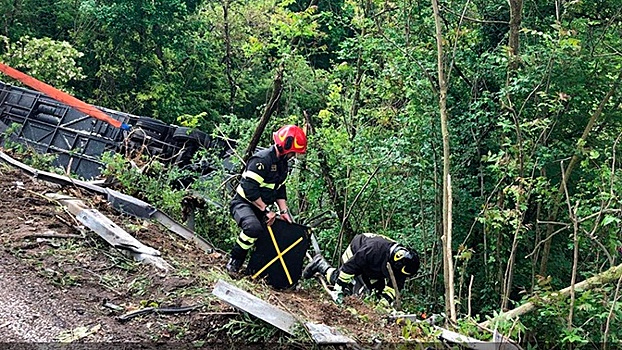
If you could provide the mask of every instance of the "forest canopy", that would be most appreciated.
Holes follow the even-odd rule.
[[[407,311],[448,312],[454,306],[458,319],[484,321],[486,317],[586,279],[621,263],[622,186],[619,154],[622,125],[622,2],[618,0],[592,1],[474,1],[283,0],[18,0],[0,2],[0,61],[96,105],[194,127],[240,140],[238,153],[243,154],[262,115],[271,117],[259,145],[269,145],[271,133],[285,123],[308,125],[309,151],[298,161],[289,182],[292,213],[307,218],[327,210],[336,212],[336,221],[316,234],[328,257],[336,261],[345,245],[356,233],[373,232],[390,236],[419,251],[423,264],[418,277],[408,283],[403,298]],[[618,341],[622,336],[619,294],[621,278],[545,305],[520,319],[522,327],[512,322],[500,325],[508,335],[532,341],[580,343]],[[224,248],[231,244],[234,228],[225,210],[204,207],[199,229]],[[206,185],[198,189],[219,200],[226,200],[221,187]],[[448,287],[445,256],[451,256],[453,283]],[[452,306],[446,302],[449,288],[454,289]],[[178,197],[158,200],[179,205]],[[449,232],[451,247],[443,250]]]

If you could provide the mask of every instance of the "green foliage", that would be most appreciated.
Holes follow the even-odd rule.
[[[242,337],[246,343],[251,343],[271,341],[273,340],[272,338],[276,335],[279,330],[272,326],[252,319],[250,315],[245,312],[238,317],[230,319],[228,323],[215,331],[225,331],[229,338],[233,340],[241,339],[239,338]]]
[[[57,156],[53,154],[43,154],[39,153],[31,147],[19,142],[15,139],[19,134],[23,126],[13,122],[2,134],[3,143],[2,147],[11,152],[13,152],[19,155],[24,163],[36,169],[45,169],[49,171],[61,174],[64,174],[64,170],[54,166]]]
[[[591,344],[605,341],[604,336],[604,328],[600,327],[607,322],[614,324],[619,317],[620,302],[614,298],[616,286],[605,286],[590,291],[586,291],[577,296],[574,308],[573,327],[569,329],[567,316],[569,311],[570,304],[568,299],[554,301],[541,304],[534,314],[523,317],[523,321],[528,330],[535,325],[539,326],[539,331],[535,335],[533,330],[528,331],[526,335],[541,338],[541,334],[545,333],[550,335],[541,339],[546,344],[567,344],[579,348],[589,347]],[[607,337],[611,341],[620,337],[619,329],[610,328]],[[551,297],[550,293],[542,295]]]
[[[329,210],[341,216],[315,231],[321,245],[335,262],[348,242],[344,229],[385,234],[419,250],[425,277],[409,282],[404,292],[405,310],[434,312],[443,309],[440,246],[442,198],[442,151],[436,91],[436,44],[429,2],[321,1],[310,7],[307,2],[262,0],[229,3],[226,23],[224,2],[99,0],[57,1],[26,0],[0,3],[0,11],[5,15],[0,59],[55,86],[73,89],[90,102],[195,128],[235,139],[238,153],[243,154],[272,91],[275,69],[284,69],[283,88],[278,107],[261,138],[260,146],[271,145],[271,132],[284,123],[310,124],[308,153],[297,160],[288,182],[290,205],[301,219]],[[616,49],[621,46],[617,1],[549,3],[540,1],[524,3],[517,58],[510,55],[507,39],[510,15],[508,3],[476,0],[463,9],[464,3],[446,2],[442,9],[451,150],[454,248],[459,314],[465,315],[470,295],[472,314],[489,315],[498,308],[507,281],[512,302],[568,286],[572,272],[573,221],[570,208],[575,208],[579,241],[578,277],[584,279],[619,261],[614,250],[620,246],[620,129],[619,86],[607,103],[600,105],[618,77],[622,60]],[[221,169],[207,176],[164,166],[155,160],[133,157],[134,164],[117,155],[106,157],[107,174],[115,176],[128,194],[136,195],[180,217],[184,196],[191,190],[207,200],[197,212],[197,230],[220,247],[229,247],[237,230],[227,210],[235,177]],[[612,309],[619,310],[609,287],[576,296],[574,321],[568,326],[568,300],[541,305],[540,311],[500,326],[505,333],[525,339],[576,344],[622,338],[613,326],[605,336],[603,325]],[[539,276],[548,234],[551,239],[547,270]],[[431,337],[431,332],[405,327],[407,337]],[[561,174],[571,163],[576,156],[564,192]],[[195,159],[218,163],[214,156],[202,151]],[[586,133],[587,122],[601,107],[603,112]],[[188,179],[196,179],[189,188],[174,187]],[[241,161],[234,156],[235,167],[242,169]],[[242,333],[240,323],[229,328]]]
[[[82,1],[76,21],[83,25],[72,31],[72,38],[85,53],[84,62],[88,63],[84,71],[89,75],[98,79],[82,86],[82,92],[106,106],[153,116],[168,122],[174,122],[179,115],[186,114],[195,115],[205,111],[211,120],[217,119],[216,104],[224,102],[211,92],[219,89],[222,75],[218,75],[216,48],[209,32],[209,24],[192,12],[196,8],[191,1],[119,1]]]
[[[64,90],[68,92],[72,92],[69,84],[75,81],[84,79],[86,77],[82,72],[82,68],[78,66],[77,61],[84,55],[76,49],[69,43],[65,41],[58,41],[48,38],[34,38],[27,36],[21,37],[19,40],[12,42],[6,37],[0,35],[0,61],[14,68],[32,76],[57,88]]]
[[[177,168],[166,169],[163,163],[155,159],[151,159],[139,168],[123,155],[118,153],[106,153],[102,156],[102,160],[106,166],[103,172],[103,175],[112,177],[119,182],[126,194],[145,200],[162,210],[178,218],[181,218],[182,204],[182,200],[185,195],[185,191],[173,187],[177,180],[189,175],[187,171],[184,171]]]
[[[186,114],[178,116],[176,120],[178,124],[185,127],[198,128],[202,123],[202,122],[207,114],[206,112],[203,112],[196,115],[190,115]]]

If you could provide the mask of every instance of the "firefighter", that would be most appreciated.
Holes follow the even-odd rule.
[[[342,265],[337,269],[331,266],[320,254],[316,255],[303,271],[303,278],[308,279],[319,271],[333,287],[332,297],[336,302],[340,302],[343,296],[353,294],[356,285],[355,281],[362,281],[364,287],[369,291],[380,296],[390,304],[394,302],[396,294],[396,288],[401,291],[407,278],[415,276],[419,268],[420,262],[416,252],[408,249],[390,238],[377,234],[365,233],[356,235],[342,255]],[[387,261],[391,267],[397,286],[393,286],[387,266]]]
[[[274,145],[255,154],[249,159],[236,190],[236,194],[230,204],[230,211],[234,219],[242,231],[236,241],[230,255],[230,259],[226,265],[226,270],[232,274],[238,273],[246,258],[248,250],[252,248],[260,235],[264,234],[267,225],[273,225],[277,213],[270,210],[269,205],[276,204],[280,218],[288,222],[292,222],[287,204],[286,187],[284,183],[288,174],[288,160],[297,154],[302,154],[306,152],[307,140],[305,133],[300,127],[293,125],[285,125],[273,134]]]

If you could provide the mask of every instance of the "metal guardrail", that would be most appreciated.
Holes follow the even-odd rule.
[[[44,181],[56,183],[65,186],[76,186],[94,193],[104,195],[114,208],[124,213],[143,218],[155,219],[168,229],[187,240],[192,241],[200,248],[208,254],[216,250],[216,248],[204,238],[197,235],[192,231],[166,214],[151,205],[136,198],[126,195],[114,190],[98,186],[85,181],[75,179],[65,176],[35,169],[25,164],[14,159],[0,151],[0,160],[20,169],[33,177],[40,179]]]

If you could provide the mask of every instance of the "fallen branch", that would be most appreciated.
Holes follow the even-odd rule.
[[[165,308],[149,307],[133,311],[117,317],[118,321],[126,321],[141,315],[152,314],[150,313],[167,314],[183,313],[186,312],[193,311],[203,306],[200,304],[194,305],[185,307],[173,307]]]
[[[81,239],[85,238],[81,235],[71,234],[63,234],[57,233],[53,231],[45,231],[47,232],[39,233],[27,234],[22,237],[23,239],[36,238],[53,238],[74,239]]]
[[[581,292],[613,281],[617,281],[622,275],[622,263],[603,272],[574,285],[575,292]],[[480,327],[489,327],[490,324],[503,320],[508,320],[520,316],[533,310],[537,307],[537,303],[534,301],[530,301],[510,311],[500,314],[496,317],[479,324]],[[543,304],[551,302],[558,298],[565,298],[569,296],[572,288],[572,285],[542,298],[539,302]]]

